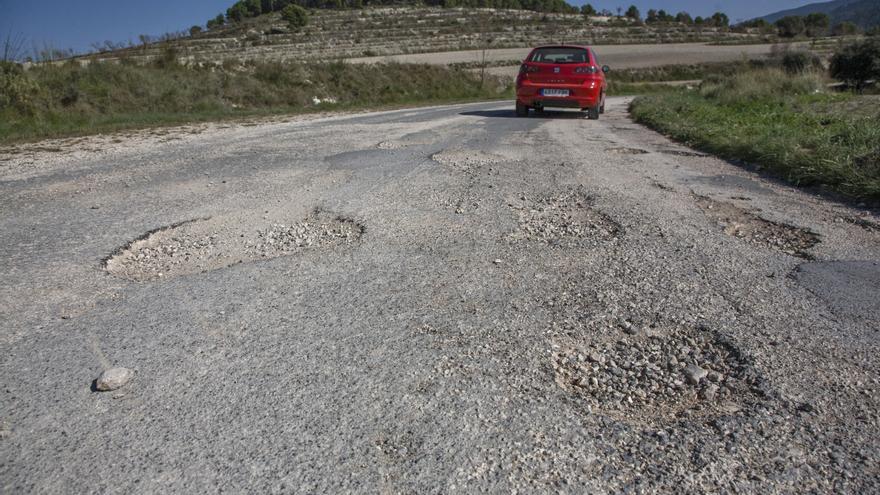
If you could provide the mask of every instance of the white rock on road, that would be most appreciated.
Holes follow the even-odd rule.
[[[126,385],[134,376],[134,371],[130,369],[122,367],[115,367],[106,370],[99,376],[95,383],[95,387],[97,391],[111,391],[116,390]]]

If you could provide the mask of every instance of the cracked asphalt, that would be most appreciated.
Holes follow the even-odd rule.
[[[0,150],[0,306],[3,398],[0,407],[0,490],[4,493],[473,493],[880,493],[880,383],[880,227],[875,212],[834,202],[683,147],[629,121],[626,99],[614,98],[599,122],[566,111],[516,119],[509,101],[175,129],[27,145]],[[93,392],[94,379],[112,365],[134,369],[133,381],[113,392]],[[114,263],[149,271],[147,276],[118,276]]]

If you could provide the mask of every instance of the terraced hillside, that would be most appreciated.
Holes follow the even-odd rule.
[[[270,14],[167,43],[157,43],[93,56],[102,59],[114,58],[124,54],[130,57],[156,57],[173,45],[181,59],[196,63],[219,62],[227,59],[246,60],[280,60],[303,59],[319,60],[490,48],[511,48],[551,42],[582,42],[592,44],[648,44],[711,41],[735,43],[767,41],[757,33],[737,33],[710,27],[697,27],[674,24],[645,26],[621,20],[598,17],[586,20],[582,15],[541,13],[519,10],[407,7],[313,11],[310,25],[298,32],[290,31],[278,14]]]

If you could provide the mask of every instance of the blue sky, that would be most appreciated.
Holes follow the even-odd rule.
[[[137,40],[139,34],[154,35],[186,29],[195,24],[204,24],[208,19],[225,10],[235,0],[0,0],[0,33],[4,38],[8,32],[26,37],[29,50],[35,44],[41,46],[48,45],[60,49],[72,48],[78,51],[87,51],[93,42]],[[806,4],[812,0],[670,0],[636,1],[592,0],[592,4],[599,9],[608,8],[612,11],[635,3],[644,13],[650,8],[665,9],[670,12],[687,11],[695,15],[707,15],[719,10],[725,12],[734,20],[750,18]],[[583,4],[584,0],[569,1],[574,4]]]

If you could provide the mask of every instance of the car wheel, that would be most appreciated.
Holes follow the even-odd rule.
[[[536,113],[543,114],[544,112],[544,108],[542,107],[535,107],[534,110]]]
[[[597,106],[587,109],[587,118],[591,120],[598,120],[599,118],[600,112],[600,108],[597,104]]]
[[[520,102],[518,100],[516,103],[516,115],[519,117],[527,117],[528,115],[528,107]]]

